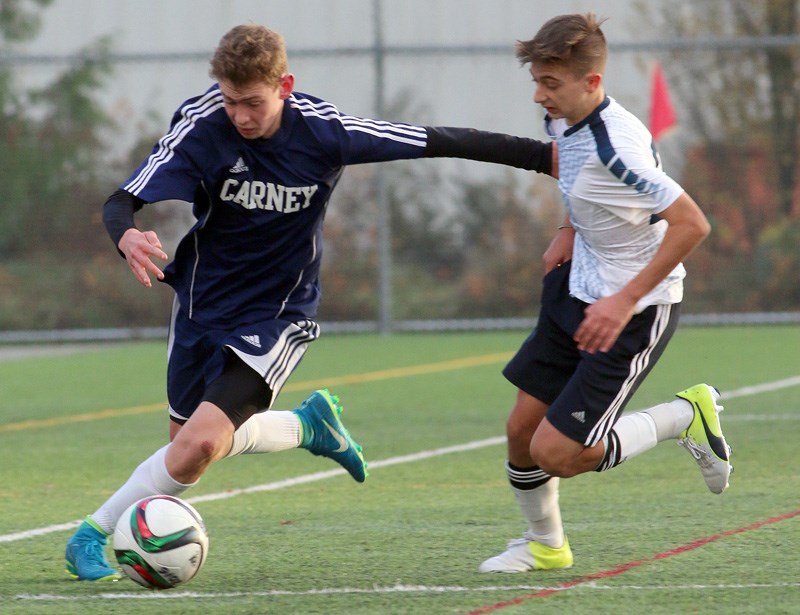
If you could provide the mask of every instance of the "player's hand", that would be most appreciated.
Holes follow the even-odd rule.
[[[575,231],[570,228],[559,229],[543,255],[545,274],[557,267],[568,261],[572,258],[573,247],[574,243]]]
[[[150,275],[154,275],[159,280],[164,279],[164,272],[150,259],[157,258],[164,261],[168,261],[168,256],[162,249],[161,243],[155,231],[141,231],[132,227],[126,231],[120,240],[118,247],[125,257],[129,267],[136,278],[142,285],[148,288],[152,286]]]
[[[636,303],[620,293],[603,298],[585,308],[583,321],[577,330],[574,337],[579,350],[590,353],[601,352],[608,352],[612,347],[623,329],[634,315]]]

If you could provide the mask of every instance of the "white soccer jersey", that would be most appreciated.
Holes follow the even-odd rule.
[[[683,193],[681,186],[663,172],[651,135],[640,121],[610,97],[606,98],[587,118],[570,127],[565,120],[546,118],[545,125],[549,135],[557,140],[559,155],[559,186],[572,224],[576,230],[570,277],[570,293],[587,304],[618,292],[649,263],[666,234],[667,223],[657,217]],[[650,305],[678,303],[682,300],[685,269],[680,265],[636,305],[638,313]]]

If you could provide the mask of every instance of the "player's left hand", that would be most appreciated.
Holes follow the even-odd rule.
[[[589,353],[602,352],[608,352],[612,347],[623,329],[633,316],[635,310],[636,302],[619,293],[601,299],[587,307],[584,312],[584,319],[575,334],[574,338],[578,345],[578,349]]]
[[[574,229],[570,228],[560,228],[546,250],[543,255],[544,269],[545,275],[555,268],[569,261],[572,257],[575,233]]]

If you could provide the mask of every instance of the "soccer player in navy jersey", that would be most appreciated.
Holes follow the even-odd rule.
[[[341,422],[339,401],[326,390],[315,391],[295,411],[268,410],[319,330],[315,319],[320,298],[319,270],[322,253],[322,224],[328,200],[346,165],[402,159],[449,156],[500,163],[551,174],[556,161],[553,144],[468,129],[415,126],[343,115],[332,104],[294,90],[294,77],[289,71],[282,36],[259,25],[241,25],[224,34],[212,58],[210,74],[217,82],[206,93],[186,101],[175,113],[170,128],[143,163],[104,204],[103,220],[111,237],[137,281],[149,288],[153,276],[176,291],[170,327],[167,381],[171,441],[138,466],[127,481],[97,511],[87,517],[66,544],[66,568],[71,577],[83,580],[115,579],[119,574],[106,560],[104,549],[121,513],[138,499],[155,494],[179,495],[198,481],[211,462],[241,454],[273,452],[300,447],[338,462],[360,483],[368,476],[362,450]],[[173,260],[162,270],[156,262],[168,260],[155,231],[137,229],[133,215],[146,204],[174,199],[192,203],[196,222],[179,244]]]
[[[545,107],[547,132],[557,141],[559,185],[568,214],[544,255],[545,273],[538,325],[503,371],[519,392],[507,423],[507,476],[528,528],[520,539],[512,540],[504,552],[481,563],[480,572],[517,572],[570,567],[574,558],[563,529],[558,499],[559,480],[585,472],[608,470],[665,440],[677,439],[694,457],[711,492],[720,493],[727,487],[730,472],[729,449],[719,425],[719,391],[702,383],[677,394],[678,399],[643,411],[621,415],[624,407],[660,356],[677,326],[685,272],[681,262],[711,231],[706,218],[691,197],[661,169],[652,137],[643,124],[604,92],[603,79],[608,45],[595,15],[561,15],[546,22],[533,39],[517,44],[517,56],[523,64],[529,64],[535,87],[534,102]]]

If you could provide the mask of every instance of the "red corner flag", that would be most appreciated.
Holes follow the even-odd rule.
[[[676,116],[669,95],[666,82],[660,65],[656,64],[654,68],[652,80],[649,125],[650,130],[654,140],[657,141],[666,132],[676,124]]]

